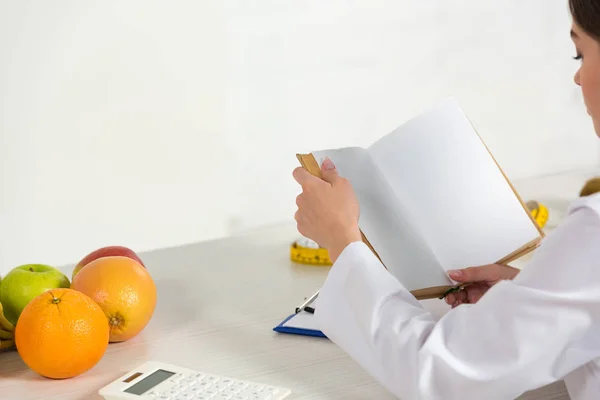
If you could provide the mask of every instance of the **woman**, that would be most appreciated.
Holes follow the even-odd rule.
[[[323,180],[313,176],[300,167],[294,171],[294,176],[304,190],[297,200],[298,210],[296,217],[299,232],[328,249],[334,264],[320,293],[316,315],[325,334],[352,357],[390,391],[402,399],[475,399],[480,400],[513,399],[525,392],[564,378],[572,400],[600,400],[600,194],[576,199],[563,223],[544,240],[530,264],[521,272],[508,266],[490,265],[451,272],[450,277],[457,281],[478,282],[446,298],[454,309],[437,322],[403,286],[385,270],[373,253],[362,242],[358,225],[359,207],[350,184],[338,175],[330,160],[323,164]],[[581,65],[574,82],[580,86],[596,131],[600,136],[600,0],[570,0],[573,23],[571,34]]]

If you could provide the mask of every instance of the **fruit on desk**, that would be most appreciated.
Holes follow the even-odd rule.
[[[34,298],[24,309],[15,330],[15,341],[18,353],[26,365],[34,371],[45,377],[55,379],[62,379],[74,377],[90,369],[98,363],[105,353],[108,346],[109,330],[104,313],[98,304],[90,298],[82,293],[68,288],[60,288],[47,291]]]
[[[14,330],[14,324],[7,320],[4,314],[2,303],[0,303],[0,330],[4,330],[6,331],[13,332]]]
[[[15,348],[15,343],[13,339],[9,340],[0,340],[0,350],[4,350],[13,349]]]
[[[110,329],[110,342],[121,342],[131,339],[142,331],[151,319],[157,302],[157,292],[155,284],[147,269],[132,258],[120,256],[98,258],[79,271],[73,280],[71,288],[80,291],[95,300],[105,313]]]
[[[4,330],[5,329],[0,329],[0,340],[9,340],[14,338],[14,336],[13,332]]]
[[[1,329],[0,330],[0,350],[5,350],[12,349],[15,347],[14,336],[14,332],[8,331]]]
[[[145,267],[144,263],[134,251],[127,247],[123,246],[107,246],[98,249],[90,253],[80,260],[76,265],[72,273],[72,280],[78,272],[85,266],[91,262],[103,257],[114,256],[120,256],[129,257],[136,261],[141,265]]]
[[[61,288],[68,288],[70,284],[69,280],[61,271],[54,267],[42,264],[28,264],[13,268],[2,280],[0,284],[0,303],[2,303],[5,317],[15,326],[21,312],[30,301],[40,294],[50,289]]]
[[[0,302],[0,350],[10,349],[14,348],[14,325],[9,322],[5,317],[3,313],[3,308]]]

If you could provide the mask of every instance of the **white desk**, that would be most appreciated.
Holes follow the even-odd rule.
[[[158,287],[158,304],[152,321],[138,337],[124,343],[110,345],[104,358],[90,371],[73,379],[58,381],[41,378],[25,366],[16,352],[0,353],[0,398],[14,400],[44,399],[49,400],[89,400],[100,399],[96,392],[104,385],[146,360],[154,359],[201,370],[290,387],[293,391],[292,399],[394,399],[329,340],[274,333],[271,329],[293,311],[296,305],[320,286],[326,275],[328,267],[295,265],[289,261],[289,243],[298,237],[293,224],[260,230],[233,238],[141,254]],[[559,214],[591,173],[584,173],[516,184],[526,201],[533,198],[551,206],[551,218]],[[564,386],[560,382],[525,395],[522,399],[568,400]],[[438,313],[447,309],[443,302],[430,301],[426,304]],[[72,268],[65,268],[69,277]]]

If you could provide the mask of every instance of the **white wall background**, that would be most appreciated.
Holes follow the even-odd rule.
[[[291,176],[296,152],[331,146],[366,145],[448,94],[457,97],[510,178],[516,179],[598,164],[598,144],[572,77],[578,65],[568,35],[570,23],[566,0],[506,0],[501,2],[454,0],[309,0],[294,2],[268,0],[52,2],[0,0],[0,274],[21,263],[42,262],[56,265],[75,262],[92,249],[108,244],[125,244],[139,251],[221,237],[236,231],[293,219],[297,188]]]

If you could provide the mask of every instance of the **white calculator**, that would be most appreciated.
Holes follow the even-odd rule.
[[[102,388],[98,393],[107,400],[202,400],[206,399],[215,400],[280,400],[289,396],[291,391],[285,388],[268,385],[262,383],[235,379],[230,377],[210,374],[160,362],[147,362]]]

